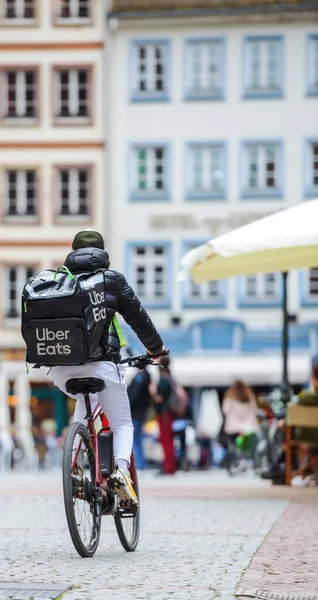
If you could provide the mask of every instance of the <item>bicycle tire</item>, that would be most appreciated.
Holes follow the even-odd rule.
[[[73,544],[79,555],[84,558],[93,556],[98,546],[100,536],[101,524],[101,512],[100,505],[89,495],[93,493],[91,489],[95,484],[95,456],[94,451],[88,430],[82,423],[73,423],[68,430],[65,442],[63,456],[63,485],[64,503],[67,521],[70,534]],[[86,452],[88,468],[82,467],[83,481],[79,483],[84,485],[78,489],[84,490],[88,498],[80,499],[75,493],[78,480],[72,471],[72,463],[74,459],[74,447],[78,447],[75,442],[77,435],[81,438],[83,448]],[[91,531],[86,543],[81,531],[82,525],[76,510],[77,502],[82,502],[81,508],[84,510],[88,507],[91,515]]]
[[[238,450],[234,449],[229,452],[228,460],[226,464],[226,468],[230,476],[233,477],[241,473],[245,470],[243,466],[246,462],[246,458]]]
[[[130,474],[133,484],[134,490],[138,498],[138,507],[135,513],[132,517],[123,517],[119,510],[115,513],[114,518],[117,532],[121,543],[123,547],[127,552],[131,552],[135,551],[138,543],[140,530],[140,498],[139,491],[137,470],[135,466],[134,456],[132,454],[129,470]],[[128,536],[125,530],[125,525],[126,521],[132,521],[132,531],[130,536]]]

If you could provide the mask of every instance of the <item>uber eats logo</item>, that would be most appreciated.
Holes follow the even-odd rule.
[[[47,327],[45,328],[36,328],[35,333],[36,333],[37,345],[37,354],[40,356],[51,355],[67,355],[71,354],[71,349],[70,345],[65,343],[68,339],[69,334],[71,330],[61,330],[53,331]],[[48,344],[49,341],[52,344]]]
[[[106,315],[105,296],[105,292],[97,292],[94,290],[93,292],[89,292],[89,297],[92,305],[94,306],[93,311],[93,317],[95,322],[97,322],[101,320],[106,320]]]

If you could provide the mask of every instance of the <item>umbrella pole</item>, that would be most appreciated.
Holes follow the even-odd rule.
[[[282,375],[281,394],[281,399],[285,404],[290,400],[291,388],[289,383],[288,370],[288,361],[289,333],[289,318],[287,302],[288,298],[287,284],[288,276],[288,272],[282,272],[283,284],[283,318],[282,341],[283,371]]]

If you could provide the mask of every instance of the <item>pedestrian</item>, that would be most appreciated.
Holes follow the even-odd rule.
[[[0,470],[8,470],[13,468],[13,454],[15,447],[15,445],[12,433],[9,428],[1,427],[0,425]]]
[[[170,358],[167,356],[163,356],[158,360],[161,366],[160,371],[160,378],[157,387],[156,393],[154,397],[154,403],[159,429],[160,442],[163,450],[163,461],[162,466],[159,472],[160,475],[174,475],[176,471],[176,460],[174,444],[174,435],[172,427],[175,417],[169,406],[169,400],[172,393],[172,378],[170,370]]]
[[[115,464],[115,470],[109,478],[109,484],[122,501],[128,501],[134,505],[138,505],[138,500],[130,478],[129,466],[133,443],[133,428],[123,366],[119,364],[121,359],[120,350],[123,336],[118,322],[114,318],[117,311],[135,332],[149,355],[158,357],[164,350],[163,342],[149,316],[122,273],[110,269],[109,254],[105,251],[103,237],[98,231],[88,229],[77,232],[72,243],[72,250],[67,256],[64,262],[64,267],[73,279],[81,275],[88,275],[97,271],[103,273],[104,290],[90,300],[91,304],[99,304],[94,309],[94,324],[99,336],[98,345],[98,358],[91,357],[83,364],[59,365],[59,350],[56,351],[57,361],[50,371],[56,385],[66,394],[66,383],[70,378],[95,377],[102,379],[105,383],[105,388],[96,395],[91,395],[91,403],[93,412],[99,402],[108,418],[113,432],[113,445]],[[75,409],[74,420],[86,424],[86,412],[84,398],[68,394],[77,400]],[[65,346],[68,355],[71,346]],[[47,354],[53,353],[50,345]],[[101,321],[104,327],[100,328]]]
[[[132,419],[134,429],[133,446],[134,456],[137,469],[141,470],[145,470],[145,460],[143,446],[143,426],[146,421],[151,401],[151,378],[149,373],[146,368],[137,372],[128,386],[127,391],[129,399]]]
[[[241,380],[235,380],[231,387],[225,393],[223,401],[222,410],[225,417],[224,427],[224,431],[228,439],[233,443],[238,435],[257,432],[259,425],[257,417],[257,405],[254,393],[247,383]]]

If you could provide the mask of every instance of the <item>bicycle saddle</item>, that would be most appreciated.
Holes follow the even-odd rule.
[[[87,377],[85,378],[75,378],[69,379],[66,383],[66,389],[68,393],[75,395],[79,394],[92,393],[96,393],[102,391],[106,385],[102,379],[94,377]]]

